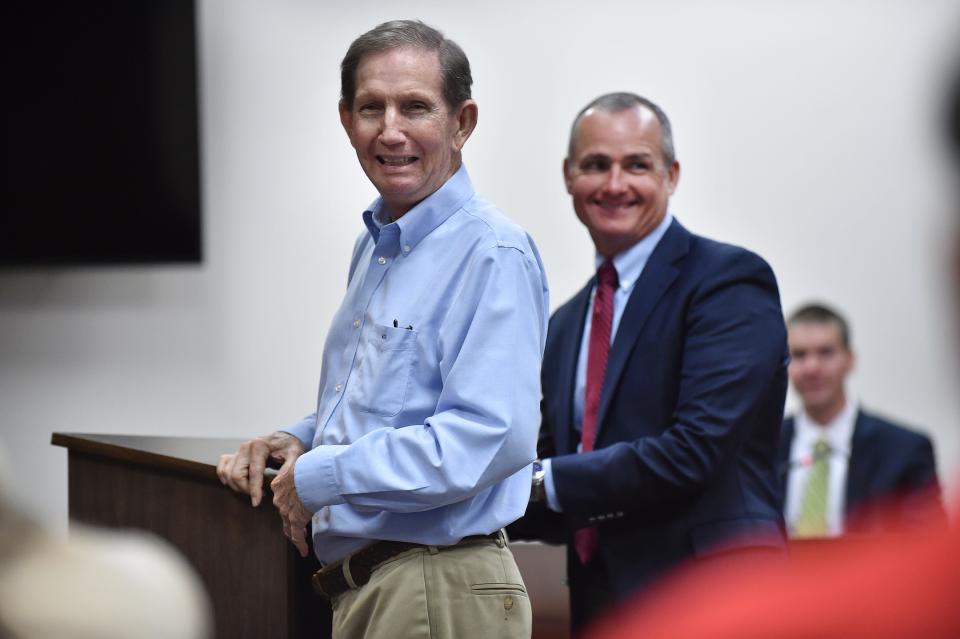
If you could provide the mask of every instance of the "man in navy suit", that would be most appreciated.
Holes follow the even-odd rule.
[[[891,532],[926,524],[933,520],[945,521],[939,495],[933,447],[927,436],[864,412],[846,393],[845,382],[855,363],[847,321],[835,310],[820,304],[807,304],[792,314],[788,321],[788,340],[791,357],[789,377],[802,402],[802,410],[797,416],[787,418],[782,429],[779,456],[785,498],[784,513],[790,535],[794,537],[834,537],[846,533]],[[821,486],[817,488],[818,465],[822,469]]]
[[[534,538],[567,545],[572,624],[576,630],[618,601],[684,561],[758,549],[778,556],[784,544],[775,464],[787,379],[786,337],[776,280],[769,266],[752,252],[693,235],[671,216],[667,205],[680,177],[669,120],[658,106],[634,94],[614,93],[593,100],[575,119],[562,172],[578,218],[587,227],[596,249],[597,276],[551,317],[542,372],[543,395],[540,452],[543,467],[535,467],[531,504],[526,516],[510,529],[514,538]]]

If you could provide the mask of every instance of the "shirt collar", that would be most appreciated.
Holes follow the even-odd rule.
[[[422,239],[448,219],[455,211],[461,208],[474,195],[475,191],[464,164],[461,165],[458,170],[436,191],[412,208],[396,222],[391,222],[384,208],[382,197],[378,197],[363,214],[363,220],[375,242],[379,241],[381,231],[392,224],[398,229],[400,242],[404,255],[413,251]]]
[[[670,225],[673,219],[671,213],[667,212],[660,224],[637,243],[613,257],[613,263],[618,275],[618,285],[620,289],[625,291],[630,290],[639,278],[650,256]],[[598,269],[606,258],[598,253],[595,258],[596,266]]]
[[[856,419],[859,409],[859,402],[849,397],[843,409],[829,424],[821,425],[815,422],[802,409],[798,414],[795,422],[796,426],[796,436],[800,445],[797,449],[801,456],[809,453],[820,438],[826,440],[831,449],[849,456],[851,451],[851,442]]]

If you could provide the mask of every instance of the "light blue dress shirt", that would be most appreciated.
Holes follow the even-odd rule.
[[[612,344],[615,338],[624,309],[635,285],[655,248],[669,227],[673,219],[669,211],[660,224],[638,242],[613,258],[613,263],[618,275],[618,286],[614,296],[614,311],[610,339]],[[586,386],[586,373],[595,286],[588,308],[578,356],[573,403],[575,429],[581,430],[584,409]],[[557,512],[562,512],[552,476],[550,460],[543,461],[544,483],[548,507]],[[598,254],[595,258],[595,265],[598,270],[605,258]]]
[[[539,423],[540,371],[548,317],[548,283],[533,239],[475,192],[463,166],[439,189],[395,222],[390,222],[379,199],[362,215],[367,228],[355,245],[345,298],[333,321],[324,348],[317,412],[284,429],[299,438],[308,450],[296,461],[294,478],[301,501],[313,514],[313,537],[318,558],[325,563],[338,560],[375,540],[395,540],[434,545],[452,544],[469,535],[491,533],[520,517],[527,507]]]

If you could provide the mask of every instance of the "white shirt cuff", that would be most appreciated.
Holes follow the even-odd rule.
[[[548,458],[542,461],[544,473],[544,483],[547,505],[550,509],[558,513],[563,511],[557,497],[552,475],[551,464],[551,460]]]

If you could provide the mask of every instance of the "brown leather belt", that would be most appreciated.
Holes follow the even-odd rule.
[[[436,548],[438,551],[466,544],[487,541],[496,541],[500,544],[505,543],[502,530],[486,535],[474,535],[465,537],[455,544],[448,546],[430,546],[414,543],[390,541],[377,541],[340,561],[326,566],[312,576],[313,591],[322,596],[331,599],[348,590],[358,588],[368,583],[374,570],[385,562],[408,550]]]

